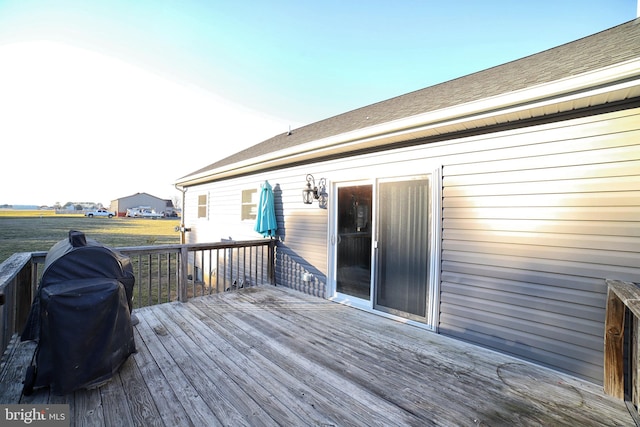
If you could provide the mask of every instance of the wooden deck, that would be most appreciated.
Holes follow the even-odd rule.
[[[0,403],[70,403],[72,425],[147,426],[283,425],[288,426],[434,426],[627,426],[635,424],[624,402],[603,395],[602,387],[516,359],[365,312],[286,289],[266,286],[144,308],[136,311],[140,321],[136,328],[137,353],[129,358],[118,375],[102,387],[58,397],[43,389],[28,397],[20,397],[23,375],[34,348],[31,342],[14,346],[0,374]]]

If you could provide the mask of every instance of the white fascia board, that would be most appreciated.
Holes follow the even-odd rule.
[[[308,160],[321,155],[344,150],[350,146],[363,145],[372,146],[377,140],[381,145],[389,138],[402,136],[406,139],[430,129],[495,117],[523,110],[527,110],[629,88],[640,85],[640,58],[638,58],[597,70],[512,92],[387,122],[313,141],[270,153],[187,177],[179,181],[178,185],[193,185],[213,179],[228,177],[237,174],[258,171],[270,166]]]

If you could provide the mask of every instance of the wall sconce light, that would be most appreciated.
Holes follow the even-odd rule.
[[[307,182],[304,189],[302,190],[303,202],[305,204],[312,204],[314,199],[317,200],[321,200],[319,203],[321,208],[326,208],[327,195],[326,190],[326,181],[324,177],[320,179],[317,187],[313,175],[307,173],[306,180]]]
[[[306,179],[307,182],[305,187],[302,192],[303,198],[303,204],[312,204],[313,200],[319,198],[318,192],[318,188],[316,186],[314,177],[310,174],[307,174]]]

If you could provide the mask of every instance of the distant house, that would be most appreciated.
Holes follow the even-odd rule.
[[[159,213],[164,213],[168,215],[174,212],[174,206],[172,200],[163,199],[153,196],[147,193],[137,193],[130,196],[124,197],[111,201],[111,210],[117,212],[118,216],[125,216],[128,208],[129,209],[142,206],[149,207]]]
[[[609,30],[512,62],[335,116],[276,136],[179,179],[177,184],[187,189],[184,216],[190,242],[260,238],[253,230],[259,186],[266,180],[274,187],[278,228],[276,284],[388,316],[426,329],[524,358],[602,384],[606,278],[640,282],[640,18]],[[311,173],[320,198],[312,204],[303,204],[302,193]]]

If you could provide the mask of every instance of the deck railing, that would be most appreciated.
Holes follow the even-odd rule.
[[[274,263],[275,240],[255,240],[253,241],[233,241],[210,243],[166,245],[115,248],[131,259],[136,280],[134,288],[134,308],[172,301],[186,301],[192,297],[216,293],[263,284],[275,284]],[[14,254],[0,265],[0,355],[4,353],[12,337],[24,327],[42,272],[47,252],[25,252]]]
[[[640,420],[640,285],[636,283],[614,280],[606,280],[608,290],[607,295],[604,342],[604,392],[617,398],[625,400],[636,420]]]

